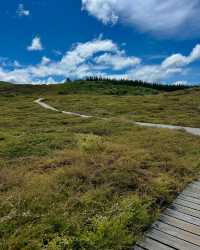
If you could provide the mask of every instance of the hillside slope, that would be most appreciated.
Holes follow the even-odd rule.
[[[90,83],[79,82],[69,84],[50,86],[32,86],[0,85],[0,223],[1,249],[56,249],[119,250],[130,249],[142,234],[157,217],[162,209],[173,200],[176,195],[185,185],[199,176],[200,166],[199,154],[200,144],[200,138],[187,134],[182,131],[172,131],[161,129],[139,127],[130,123],[131,120],[150,121],[161,123],[187,125],[200,127],[200,90],[196,88],[167,93],[163,91],[127,86],[113,86]],[[75,112],[96,116],[97,118],[84,119],[44,109],[37,105],[33,100],[44,97],[49,104],[60,109]]]

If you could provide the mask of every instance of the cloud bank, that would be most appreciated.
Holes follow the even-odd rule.
[[[17,61],[11,62],[4,59],[0,60],[0,80],[17,83],[37,84],[48,83],[53,83],[60,82],[67,78],[75,79],[93,75],[115,78],[126,78],[134,80],[138,79],[148,81],[165,81],[171,77],[176,76],[181,77],[187,73],[190,65],[200,59],[200,44],[197,44],[192,50],[189,55],[174,54],[166,58],[158,64],[146,64],[142,58],[127,55],[127,53],[111,40],[99,38],[87,42],[74,44],[71,49],[64,54],[61,59],[56,61],[45,56],[42,57],[40,62],[36,65],[31,65],[23,66]],[[182,81],[183,79],[178,79]]]
[[[142,31],[164,36],[173,37],[177,37],[177,35],[181,37],[190,37],[199,36],[200,28],[199,24],[200,18],[200,4],[199,0],[154,0],[144,0],[146,1],[138,0],[82,0],[82,9],[88,11],[88,13],[104,23],[105,24],[115,24],[118,22],[127,23],[137,28]]]

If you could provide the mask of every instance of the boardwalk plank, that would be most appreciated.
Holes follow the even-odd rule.
[[[200,227],[197,226],[181,220],[177,219],[173,217],[171,217],[167,215],[161,215],[160,220],[165,223],[168,224],[169,224],[176,227],[192,233],[200,236]]]
[[[196,225],[200,227],[200,219],[194,217],[189,215],[187,215],[183,213],[170,209],[166,209],[164,214],[165,214],[172,217],[185,221],[192,224]]]
[[[200,206],[196,204],[192,203],[182,199],[176,199],[174,203],[180,205],[191,208],[192,209],[196,209],[194,210],[200,211]]]
[[[199,182],[194,182],[188,185],[191,185],[195,187],[200,188],[200,186]]]
[[[169,207],[171,209],[185,214],[190,215],[196,218],[199,218],[200,220],[200,211],[195,210],[190,208],[179,205],[174,203],[174,204]]]
[[[192,198],[188,196],[184,195],[181,194],[181,196],[180,194],[178,198],[183,199],[190,202],[197,204],[200,206],[200,200],[196,199],[197,198]]]
[[[192,188],[197,191],[200,192],[200,187],[194,184],[189,184],[188,187],[191,188]]]
[[[193,184],[198,185],[200,188],[200,181],[194,181]]]
[[[186,190],[182,192],[182,194],[188,196],[192,198],[195,198],[200,200],[200,193],[196,193],[188,190],[186,188]]]
[[[198,194],[200,193],[200,190],[190,186],[189,186],[184,190],[187,191]]]
[[[200,193],[200,192],[199,188],[193,187],[188,185],[186,189],[184,190],[191,190],[189,191],[194,192],[198,194]]]
[[[150,238],[159,241],[161,243],[163,243],[171,247],[173,247],[177,249],[186,250],[199,250],[199,246],[197,246],[193,244],[178,238],[170,235],[161,231],[160,231],[156,229],[153,229],[146,235]]]
[[[148,250],[171,250],[175,248],[172,248],[161,243],[155,240],[149,239],[151,238],[146,237],[144,241],[138,244],[139,246],[144,248]]]
[[[170,235],[186,241],[194,244],[200,247],[200,237],[189,232],[187,232],[183,230],[178,228],[171,225],[166,224],[162,222],[158,221],[159,222],[154,223],[152,227],[153,228],[161,231],[166,233]]]
[[[143,242],[139,242],[134,248],[134,250],[168,250],[172,249],[177,250],[200,250],[200,181],[196,181],[191,184],[187,186],[185,190],[179,195],[172,205],[163,212],[157,222],[153,224],[151,228],[146,234]]]

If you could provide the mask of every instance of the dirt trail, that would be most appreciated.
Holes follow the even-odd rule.
[[[44,98],[40,98],[38,99],[34,102],[40,105],[40,106],[46,109],[47,109],[58,112],[68,115],[72,115],[77,116],[84,118],[91,118],[92,116],[83,115],[78,113],[63,111],[57,109],[53,107],[48,104],[47,105],[44,101]]]
[[[188,133],[198,136],[200,136],[200,128],[185,127],[181,126],[177,126],[161,124],[146,123],[140,122],[132,122],[135,124],[139,126],[151,127],[167,129],[176,130],[183,130]],[[46,109],[52,110],[53,111],[62,113],[67,115],[71,115],[78,116],[84,118],[91,118],[95,116],[84,115],[79,113],[78,113],[66,111],[62,111],[55,108],[44,102],[44,98],[40,98],[35,101],[33,101],[42,107]],[[106,118],[101,118],[104,119]]]
[[[150,127],[161,128],[165,129],[178,130],[183,130],[187,132],[188,133],[195,135],[200,136],[200,128],[185,127],[181,126],[166,125],[162,124],[145,123],[139,122],[135,122],[136,125]]]

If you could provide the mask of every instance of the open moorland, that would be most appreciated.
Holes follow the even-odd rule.
[[[32,250],[42,249],[59,250],[123,250],[130,249],[156,219],[160,213],[190,181],[200,178],[200,138],[182,131],[135,126],[134,121],[138,121],[195,127],[200,128],[200,88],[189,88],[172,91],[168,91],[153,87],[142,86],[134,86],[122,83],[114,84],[112,82],[78,81],[59,85],[43,86],[13,85],[8,83],[0,83],[0,239],[0,249],[4,250],[8,249],[15,250],[21,249]],[[44,98],[47,103],[58,109],[93,116],[87,119],[45,109],[33,102],[39,98]]]

